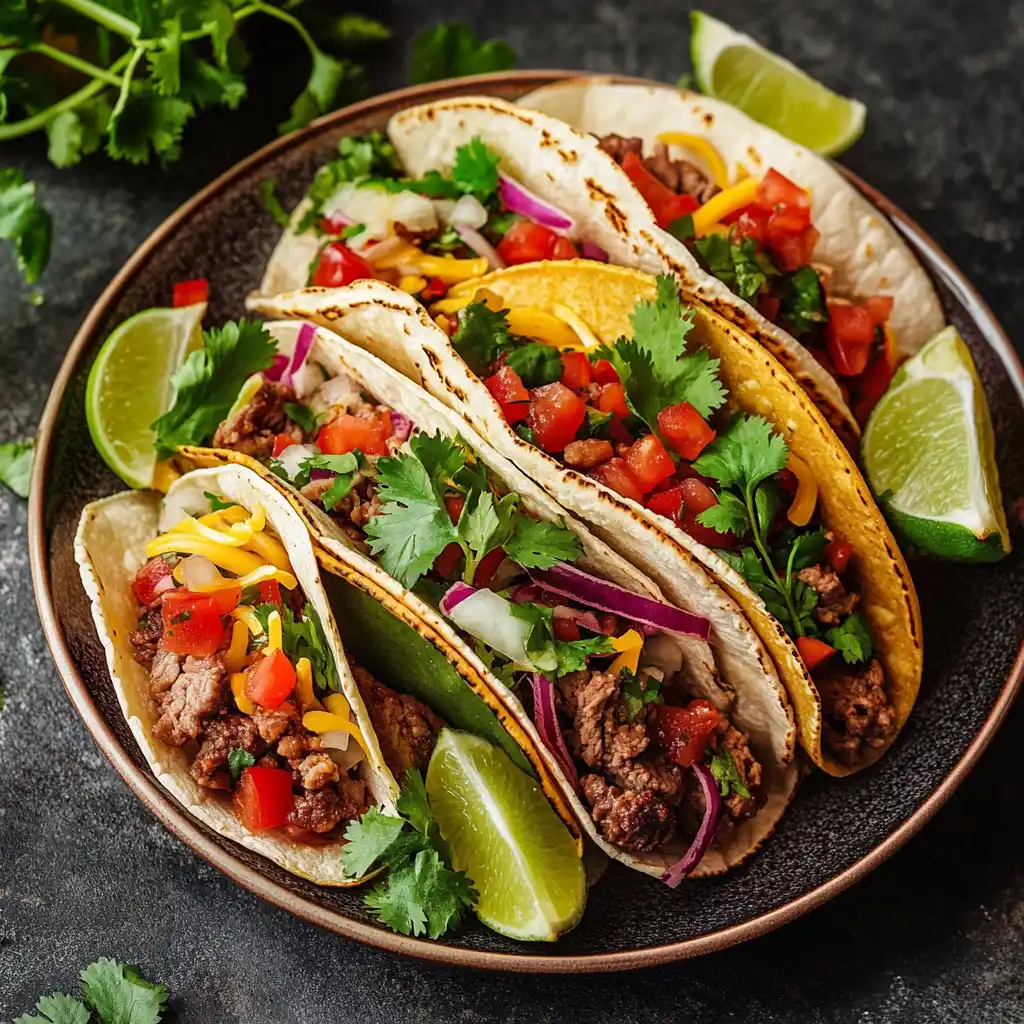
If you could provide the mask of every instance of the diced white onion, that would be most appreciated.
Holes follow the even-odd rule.
[[[451,222],[451,214],[457,205],[456,201],[449,199],[433,199],[432,201],[434,206],[435,212],[440,222],[447,224]]]
[[[346,409],[360,398],[359,387],[353,379],[346,374],[340,374],[323,383],[310,398],[307,404],[315,414],[327,413],[333,409]]]
[[[308,358],[303,365],[292,377],[292,386],[298,398],[304,400],[318,389],[324,382],[326,376],[322,367]]]
[[[202,555],[194,554],[184,559],[182,570],[182,583],[186,589],[195,590],[215,584],[223,578],[216,566],[209,559]]]
[[[448,222],[456,226],[463,225],[476,229],[484,227],[488,219],[488,212],[476,197],[467,194],[462,196],[455,205],[448,218]]]
[[[530,661],[526,648],[526,643],[532,628],[531,624],[513,615],[511,603],[492,591],[481,589],[455,606],[449,616],[454,623],[493,649],[519,664],[528,665]]]
[[[294,479],[299,472],[303,462],[317,454],[319,450],[312,444],[293,444],[284,449],[277,458],[290,480]]]
[[[332,750],[345,751],[351,738],[351,734],[344,730],[338,730],[334,731],[330,731],[320,734],[320,740],[323,746]]]
[[[329,218],[332,214],[339,213],[353,223],[365,225],[365,230],[357,237],[360,243],[388,238],[393,233],[392,224],[399,223],[412,232],[437,230],[438,222],[432,201],[428,197],[407,191],[393,193],[374,187],[361,187],[351,182],[342,185],[324,204],[324,215]]]

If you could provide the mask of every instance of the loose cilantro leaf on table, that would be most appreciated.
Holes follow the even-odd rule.
[[[18,268],[27,284],[32,285],[37,281],[49,259],[52,231],[52,220],[50,214],[37,202],[35,182],[26,181],[22,171],[14,169],[0,169],[0,240],[12,243]],[[0,122],[0,139],[4,125]]]
[[[872,638],[862,612],[858,610],[851,614],[837,626],[828,630],[825,635],[825,641],[842,654],[845,661],[850,664],[860,663],[872,657],[873,649]]]
[[[15,1019],[14,1024],[88,1024],[92,1018],[90,1011],[80,1000],[62,993],[56,992],[38,999],[36,1009],[40,1015],[22,1015]]]
[[[459,22],[446,22],[422,31],[414,40],[411,67],[411,79],[414,84],[513,68],[517,61],[516,55],[508,44],[499,40],[491,40],[481,43],[471,29]]]
[[[268,368],[276,352],[276,344],[262,324],[243,319],[237,322],[229,321],[222,328],[203,331],[203,347],[192,352],[172,378],[175,389],[175,402],[171,409],[153,423],[157,448],[165,456],[183,445],[199,444],[210,437],[229,412],[243,384],[252,374]]]
[[[751,794],[741,778],[731,754],[724,750],[711,751],[709,747],[708,751],[711,756],[710,766],[712,774],[717,782],[722,798],[735,794],[748,799]]]
[[[28,496],[33,453],[33,440],[0,444],[0,481],[20,497],[24,498]]]

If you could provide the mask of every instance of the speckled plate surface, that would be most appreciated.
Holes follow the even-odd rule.
[[[903,733],[881,764],[842,782],[816,773],[806,777],[775,835],[750,863],[721,878],[691,883],[674,892],[615,864],[592,891],[583,922],[551,947],[520,945],[473,924],[445,943],[408,939],[376,926],[364,911],[359,891],[327,890],[302,881],[202,827],[156,784],[118,709],[71,549],[82,505],[121,488],[92,448],[84,416],[84,388],[89,365],[112,327],[144,307],[168,304],[173,281],[206,276],[212,288],[208,324],[241,315],[244,295],[256,284],[279,231],[259,203],[258,182],[275,176],[286,206],[298,200],[318,164],[328,157],[341,135],[382,126],[401,106],[449,95],[484,92],[510,99],[565,75],[558,72],[527,72],[435,85],[389,94],[340,111],[292,137],[280,140],[241,163],[176,212],[141,246],[100,298],[69,348],[40,425],[30,507],[29,539],[38,609],[50,647],[73,705],[114,767],[155,815],[210,863],[262,897],[318,925],[387,949],[456,964],[526,971],[575,972],[639,967],[705,953],[759,935],[819,905],[870,871],[920,829],[965,776],[1005,716],[1024,672],[1024,558],[1019,550],[998,566],[972,568],[916,563],[912,567],[924,610],[925,673],[919,701]],[[896,224],[933,276],[947,313],[973,350],[992,408],[1004,494],[1024,495],[1024,373],[1001,329],[973,288],[927,236],[880,195],[849,176]]]

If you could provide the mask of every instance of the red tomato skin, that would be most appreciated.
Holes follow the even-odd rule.
[[[804,636],[796,638],[796,645],[808,671],[812,671],[821,664],[835,654],[835,649],[826,643],[813,637]]]
[[[161,610],[164,625],[164,635],[160,642],[161,648],[176,654],[191,655],[200,658],[212,656],[222,645],[226,635],[215,601],[210,596],[194,594],[182,588],[164,594]]]
[[[572,642],[580,639],[580,632],[578,624],[572,618],[560,617],[556,615],[553,619],[552,626],[554,637],[561,642]]]
[[[624,157],[621,166],[642,196],[654,215],[659,227],[666,228],[672,221],[695,211],[699,205],[690,195],[676,193],[644,167],[642,158],[635,153],[630,152]]]
[[[529,401],[529,393],[523,384],[521,379],[514,369],[507,365],[502,365],[497,372],[484,381],[485,385],[494,398],[501,404],[507,404],[525,402]]]
[[[321,251],[311,275],[310,285],[330,288],[346,286],[356,280],[376,277],[373,267],[365,260],[350,249],[343,242],[337,241],[329,244]]]
[[[294,805],[291,772],[284,769],[256,766],[251,766],[244,770],[234,794],[234,806],[236,815],[244,826],[251,831],[259,831],[284,826]]]
[[[272,458],[278,458],[282,452],[291,446],[298,443],[290,434],[282,433],[276,435],[272,452]]]
[[[774,261],[783,271],[794,271],[810,262],[820,234],[813,226],[809,226],[798,234],[779,234],[771,238],[768,243]]]
[[[200,278],[175,283],[173,290],[173,306],[177,308],[208,302],[209,287],[207,279]]]
[[[759,245],[763,243],[767,236],[768,222],[771,214],[756,206],[752,205],[722,219],[724,223],[730,224],[738,236],[754,240]]]
[[[696,513],[702,512],[718,503],[717,497],[712,489],[700,480],[693,476],[682,481],[679,485],[682,499],[687,508]]]
[[[435,559],[432,568],[441,578],[447,581],[453,576],[464,553],[462,548],[457,542],[450,542]]]
[[[665,750],[670,760],[684,767],[688,766],[702,759],[709,739],[718,727],[718,712],[710,702],[702,699],[694,699],[685,708],[666,705],[655,706],[652,734],[654,741]]]
[[[591,365],[585,353],[573,351],[562,352],[563,370],[560,382],[573,389],[585,389],[592,381]]]
[[[251,701],[267,709],[273,709],[279,706],[294,690],[296,679],[295,669],[283,651],[278,649],[266,654],[249,668],[244,688],[246,697]]]
[[[811,198],[808,192],[773,168],[769,168],[758,186],[755,196],[755,203],[763,209],[773,211],[780,207],[790,207],[810,211]]]
[[[768,320],[774,322],[778,315],[780,307],[780,300],[776,297],[769,294],[760,294],[757,299],[757,307],[759,312]]]
[[[163,580],[171,576],[173,571],[171,565],[161,556],[156,556],[148,561],[137,573],[131,585],[132,592],[136,599],[142,606],[147,607],[153,603],[159,595],[155,591],[156,586]]]
[[[837,534],[826,546],[825,553],[827,559],[835,571],[841,574],[847,567],[854,552],[854,546]]]
[[[620,378],[612,363],[607,359],[597,359],[592,365],[591,372],[593,382],[604,385],[605,384],[620,383]]]
[[[527,422],[538,445],[547,452],[560,452],[574,439],[586,415],[586,404],[570,389],[560,382],[554,382],[533,390]]]
[[[624,459],[617,457],[610,460],[594,470],[591,475],[622,496],[642,504],[643,496],[640,487],[630,471]]]
[[[712,489],[697,477],[690,477],[681,481],[679,486],[683,508],[679,516],[679,527],[698,542],[709,548],[728,548],[734,545],[737,539],[734,535],[720,532],[699,522],[698,516],[705,510],[717,504],[718,500]]]
[[[213,602],[214,607],[218,614],[222,616],[230,614],[239,604],[241,596],[241,588],[238,584],[202,594],[201,596],[210,598]]]
[[[662,443],[655,435],[649,434],[638,439],[629,449],[623,457],[642,494],[647,494],[656,486],[671,477],[675,470],[675,464]]]
[[[525,220],[514,223],[509,229],[496,247],[498,254],[508,266],[550,259],[554,248],[559,238],[554,231],[540,224]]]
[[[444,499],[445,506],[450,518],[453,523],[457,523],[460,518],[465,505],[465,498],[461,495],[447,495]]]
[[[624,386],[617,382],[602,385],[602,390],[596,404],[600,412],[612,413],[618,419],[627,419],[631,414],[625,395]]]
[[[677,485],[661,491],[656,492],[648,496],[644,503],[646,507],[657,514],[674,521],[678,521],[683,502],[681,487]]]
[[[875,325],[869,312],[865,307],[851,304],[828,302],[830,318],[826,331],[826,346],[837,373],[843,376],[857,376],[866,369],[875,337]]]
[[[389,450],[386,442],[393,432],[389,411],[373,412],[370,416],[357,416],[347,413],[341,413],[320,429],[317,438],[317,445],[324,454],[344,454],[357,449],[366,455],[389,455]]]
[[[661,410],[657,416],[658,429],[662,435],[682,457],[690,461],[696,459],[707,445],[715,438],[716,433],[693,406],[686,401]]]
[[[891,316],[894,306],[894,300],[892,296],[882,295],[875,295],[869,297],[863,301],[862,305],[865,307],[875,323],[879,325],[886,323]]]
[[[474,574],[473,585],[479,588],[485,588],[489,586],[498,568],[506,557],[502,548],[498,547],[493,549],[482,558],[478,564]]]
[[[549,258],[553,260],[569,260],[579,258],[579,252],[576,247],[569,239],[562,237],[558,237],[551,249]]]
[[[277,580],[270,580],[258,584],[258,593],[260,603],[274,604],[280,606],[282,603],[280,588]]]

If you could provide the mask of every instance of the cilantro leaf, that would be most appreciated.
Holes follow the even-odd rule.
[[[167,989],[162,985],[152,985],[131,968],[108,958],[102,958],[81,971],[84,998],[104,1024],[156,1024],[161,1020],[168,997]]]
[[[70,110],[65,110],[46,124],[48,140],[48,158],[56,167],[63,168],[77,164],[81,158],[98,150],[107,126],[112,107],[102,95],[91,102]]]
[[[89,1024],[91,1016],[88,1008],[79,1000],[63,993],[55,992],[39,999],[35,1008],[42,1016],[22,1015],[14,1019],[14,1024]]]
[[[471,29],[459,22],[449,21],[425,30],[416,37],[413,46],[410,76],[413,85],[442,79],[512,69],[518,61],[514,52],[504,41],[492,40],[481,43]]]
[[[720,793],[723,798],[735,794],[748,799],[751,795],[736,767],[734,760],[729,752],[721,749],[713,751],[707,750],[711,754],[710,769],[719,786]]]
[[[304,90],[293,102],[288,119],[279,126],[279,132],[283,134],[302,128],[314,119],[332,109],[342,81],[353,74],[354,69],[350,62],[330,56],[314,45],[311,38],[307,38],[311,61],[311,71]]]
[[[439,431],[436,435],[415,432],[409,442],[409,448],[420,461],[433,481],[437,482],[439,494],[443,493],[443,487],[448,482],[462,477],[467,461],[467,452],[462,440],[449,438]]]
[[[14,169],[0,169],[0,239],[13,243],[18,268],[27,284],[31,285],[36,282],[49,260],[52,231],[52,220],[50,214],[36,201],[36,183],[26,180],[22,171]]]
[[[582,545],[576,534],[568,528],[553,523],[535,519],[521,512],[512,519],[510,532],[502,544],[507,555],[521,567],[547,569],[560,562],[574,562],[583,555]]]
[[[281,612],[282,624],[282,647],[292,664],[304,657],[310,661],[314,684],[322,691],[338,692],[341,688],[339,673],[334,656],[327,643],[323,628],[316,609],[307,601],[303,606],[300,620],[296,618],[287,602],[281,606],[271,606]]]
[[[479,640],[474,638],[473,645],[474,651],[484,665],[498,681],[508,689],[513,689],[516,679],[516,668],[512,663]]]
[[[785,442],[764,418],[753,415],[738,415],[704,450],[691,465],[698,474],[714,478],[724,487],[733,487],[751,492],[763,481],[785,467],[788,451]]]
[[[731,533],[739,537],[744,536],[749,529],[750,524],[746,505],[739,497],[727,491],[723,491],[718,496],[718,503],[700,512],[697,517],[698,523],[723,533]]]
[[[299,479],[304,479],[308,482],[310,469],[324,469],[336,473],[335,478],[331,485],[321,496],[321,500],[326,510],[331,511],[351,492],[356,472],[360,465],[361,453],[356,451],[338,455],[327,455],[319,454],[303,461],[300,466],[300,472],[295,480],[297,485]]]
[[[233,781],[237,782],[245,768],[250,767],[255,764],[255,758],[252,754],[245,750],[240,748],[233,748],[228,755],[228,769]]]
[[[343,834],[347,844],[341,848],[341,857],[344,868],[353,878],[361,878],[380,860],[402,832],[404,825],[402,818],[385,814],[379,807],[370,807],[358,820],[350,823]]]
[[[436,842],[439,834],[435,817],[430,807],[423,778],[417,769],[408,769],[403,777],[401,790],[397,804],[399,810],[416,831]]]
[[[754,299],[769,277],[779,273],[764,253],[759,252],[753,239],[737,239],[722,234],[712,233],[694,240],[694,244],[706,269],[740,297],[748,301]]]
[[[628,721],[633,722],[644,706],[648,704],[664,704],[664,699],[661,693],[662,685],[661,681],[648,676],[643,683],[627,669],[623,669],[621,674],[622,682],[622,692],[626,699]]]
[[[873,644],[871,634],[862,612],[858,610],[851,614],[837,626],[828,630],[825,635],[826,642],[842,653],[844,660],[851,665],[868,660],[873,655]]]
[[[233,507],[234,503],[230,501],[226,501],[218,497],[211,492],[203,491],[204,495],[210,503],[211,511],[215,512],[223,510],[228,508]]]
[[[805,266],[792,273],[784,275],[780,283],[778,291],[780,300],[779,318],[794,336],[798,337],[813,330],[817,327],[828,322],[829,316],[821,281],[816,271],[811,266]]]
[[[317,423],[316,416],[305,406],[299,403],[293,403],[289,402],[283,404],[283,410],[289,419],[301,427],[305,434],[311,433],[316,429]]]
[[[478,135],[456,149],[450,178],[463,194],[473,194],[480,202],[485,202],[496,193],[499,181],[498,173],[499,155],[490,150]]]
[[[259,192],[262,205],[271,215],[280,227],[287,228],[290,222],[290,216],[283,207],[276,193],[277,181],[273,178],[264,178],[259,181]]]
[[[536,388],[560,379],[563,372],[563,360],[558,350],[547,344],[534,342],[516,344],[508,350],[506,362],[519,376],[528,389]]]
[[[603,635],[572,641],[564,641],[554,640],[554,648],[557,661],[556,676],[560,677],[567,674],[586,668],[588,656],[604,656],[614,652],[611,638]]]
[[[269,367],[276,351],[276,343],[262,324],[243,319],[226,323],[223,327],[203,332],[203,348],[193,351],[172,378],[175,389],[175,404],[153,424],[158,451],[166,455],[183,445],[200,443],[211,436],[230,410],[242,386],[251,375]]]
[[[472,302],[459,311],[457,328],[452,337],[452,343],[456,350],[473,372],[479,376],[485,376],[500,354],[512,348],[513,344],[507,321],[507,310],[494,311],[484,302]]]
[[[24,498],[28,497],[34,443],[31,439],[19,442],[11,442],[0,444],[0,483],[4,484],[20,497]]]
[[[194,105],[180,97],[159,95],[141,81],[137,87],[123,92],[109,117],[107,153],[115,159],[123,159],[134,164],[146,164],[154,153],[162,164],[173,162],[180,157],[180,143],[185,124],[195,113]]]

